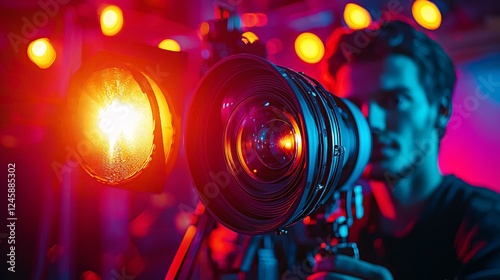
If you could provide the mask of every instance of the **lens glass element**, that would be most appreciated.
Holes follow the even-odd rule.
[[[289,175],[296,163],[301,149],[301,141],[300,132],[296,120],[285,110],[273,106],[267,101],[263,102],[258,102],[261,106],[253,106],[246,102],[237,108],[230,118],[228,125],[228,129],[236,133],[226,134],[226,142],[231,146],[235,146],[235,150],[231,149],[229,151],[235,151],[238,156],[234,157],[231,154],[227,159],[237,158],[239,164],[249,177],[257,181],[266,183],[279,181]],[[236,139],[227,139],[232,135],[236,135]],[[246,113],[240,114],[242,109]]]

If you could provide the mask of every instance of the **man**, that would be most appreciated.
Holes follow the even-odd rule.
[[[333,92],[354,102],[366,116],[370,126],[374,143],[372,156],[363,176],[367,181],[371,191],[366,200],[366,216],[351,228],[351,241],[357,242],[360,254],[360,260],[344,256],[327,256],[316,263],[313,274],[308,279],[354,279],[348,276],[366,279],[500,279],[500,195],[490,190],[471,186],[453,175],[443,176],[439,170],[438,157],[440,142],[451,114],[452,95],[456,78],[454,67],[451,60],[437,43],[408,24],[400,21],[380,22],[376,28],[348,32],[338,31],[332,37],[326,70],[332,80],[331,87]]]

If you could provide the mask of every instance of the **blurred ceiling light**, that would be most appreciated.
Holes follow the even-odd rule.
[[[56,53],[54,48],[50,42],[48,38],[41,38],[33,41],[28,45],[27,52],[29,59],[41,69],[47,69],[52,65],[56,58]]]
[[[123,16],[122,10],[117,6],[113,5],[109,5],[104,8],[101,13],[100,18],[101,29],[103,34],[107,36],[113,36],[119,33],[123,26],[124,21]]]
[[[295,43],[295,50],[300,59],[301,59],[305,62],[313,64],[319,62],[323,58],[325,50],[324,45],[320,38],[312,33],[306,32],[301,34],[296,38]]]
[[[412,8],[412,14],[416,22],[426,29],[431,30],[436,30],[441,24],[442,16],[439,10],[435,4],[429,1],[423,0],[418,0],[413,3]]]
[[[181,50],[179,43],[172,39],[165,39],[161,41],[158,46],[161,49],[167,50],[169,51],[180,52]]]
[[[345,6],[344,13],[344,20],[348,27],[352,29],[360,29],[365,28],[369,26],[371,22],[371,17],[367,10],[361,6],[353,3],[349,3]]]

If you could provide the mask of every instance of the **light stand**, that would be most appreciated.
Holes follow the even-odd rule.
[[[193,272],[194,264],[198,257],[199,251],[203,242],[207,238],[211,231],[216,225],[216,221],[205,209],[201,202],[198,202],[198,205],[192,216],[193,225],[189,226],[183,238],[174,258],[165,278],[165,280],[182,279],[190,279]]]

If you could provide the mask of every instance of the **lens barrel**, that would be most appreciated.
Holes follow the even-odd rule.
[[[197,193],[208,210],[222,224],[237,232],[250,235],[262,234],[283,228],[301,220],[325,203],[335,191],[350,184],[359,177],[368,161],[371,151],[371,138],[367,122],[359,110],[350,102],[329,93],[316,81],[304,74],[279,66],[259,57],[246,54],[229,56],[215,65],[203,76],[196,89],[187,122],[186,147],[189,164]]]

